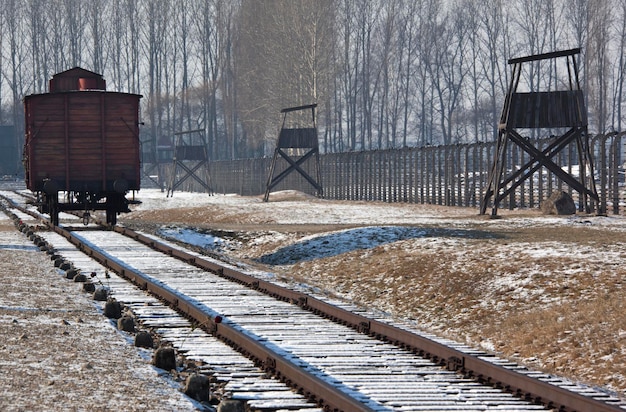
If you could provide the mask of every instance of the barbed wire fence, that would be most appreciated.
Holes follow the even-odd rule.
[[[320,158],[323,197],[331,200],[398,202],[479,208],[487,183],[493,160],[496,142],[484,142],[470,144],[322,154]],[[594,176],[602,209],[609,214],[621,214],[626,212],[623,205],[624,177],[624,138],[626,132],[588,136],[594,164]],[[260,196],[264,194],[272,158],[260,158],[210,162],[209,166],[213,192],[248,196]],[[534,173],[533,177],[520,185],[500,204],[500,208],[536,208],[556,190],[565,191],[578,201],[578,193],[566,185],[543,166]],[[291,190],[300,191],[314,196],[316,191],[304,178],[295,174],[284,179],[273,191]],[[578,175],[578,158],[576,145],[561,152],[553,160],[568,173]],[[518,147],[511,147],[506,164],[510,171],[514,171],[532,158]],[[551,138],[532,139],[535,146],[541,150],[550,144]],[[276,165],[278,174],[288,166],[288,162]],[[308,173],[314,172],[303,167]],[[185,190],[195,190],[191,186]]]

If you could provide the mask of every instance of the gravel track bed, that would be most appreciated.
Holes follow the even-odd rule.
[[[76,284],[62,277],[46,254],[37,250],[24,234],[20,233],[4,215],[0,215],[0,330],[1,339],[0,351],[0,411],[196,411],[195,405],[179,391],[179,383],[158,376],[164,372],[150,365],[152,351],[136,349],[123,332],[119,332],[101,312],[101,305],[95,302]]]

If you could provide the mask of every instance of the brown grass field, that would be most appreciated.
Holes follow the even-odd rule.
[[[282,279],[314,285],[326,292],[416,323],[419,328],[491,351],[529,367],[569,378],[574,381],[607,388],[622,396],[626,393],[626,331],[624,277],[626,273],[626,248],[622,241],[626,232],[626,220],[618,217],[577,216],[571,217],[542,216],[538,211],[501,211],[502,219],[487,219],[471,209],[433,207],[421,205],[398,205],[337,202],[341,207],[396,208],[402,213],[433,217],[414,225],[430,229],[429,235],[380,245],[369,249],[351,251],[336,256],[303,261],[292,265],[276,266],[261,265],[257,259],[313,234],[359,226],[355,224],[326,223],[322,218],[307,217],[307,207],[332,208],[333,202],[296,198],[274,200],[266,204],[253,203],[253,207],[218,203],[201,206],[158,210],[139,210],[124,217],[123,224],[150,230],[166,224],[203,228],[221,232],[239,240],[238,246],[224,252],[231,258],[278,274]],[[303,217],[303,224],[281,223],[276,210],[281,201],[290,202]]]

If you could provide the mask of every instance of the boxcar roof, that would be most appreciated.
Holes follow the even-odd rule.
[[[53,78],[62,77],[78,77],[89,78],[91,77],[102,78],[102,75],[82,68],[77,66],[71,69],[53,75]]]
[[[86,94],[93,93],[91,94],[99,93],[112,94],[127,95],[138,96],[143,99],[143,95],[134,93],[121,92],[104,90],[94,89],[96,90],[68,90],[60,91],[53,93],[36,93],[24,96],[23,101],[40,96],[44,96],[52,94],[60,95],[65,94],[82,93]]]

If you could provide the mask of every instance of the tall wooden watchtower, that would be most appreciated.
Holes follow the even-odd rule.
[[[188,180],[193,180],[210,195],[213,194],[210,177],[209,166],[209,160],[206,141],[204,134],[204,129],[179,132],[174,134],[176,139],[173,156],[173,164],[167,193],[167,197],[172,197],[175,190]]]
[[[315,110],[317,104],[287,108],[280,110],[283,115],[283,123],[280,131],[271,165],[266,187],[264,202],[269,200],[270,191],[288,175],[295,171],[307,180],[316,190],[317,197],[321,197],[323,193],[321,182],[321,175],[319,155],[319,144],[318,140],[315,116]],[[297,115],[306,113],[307,110],[311,110],[310,124],[304,126],[300,124],[295,127],[286,123],[288,113],[297,116]],[[302,163],[313,157],[314,163],[315,177],[311,176],[307,171],[302,168]],[[280,155],[288,164],[287,168],[276,176],[274,176],[277,161]]]
[[[583,93],[580,87],[576,57],[580,52],[580,48],[511,59],[507,62],[512,66],[512,75],[501,116],[493,165],[488,178],[488,184],[481,205],[480,213],[484,215],[492,200],[492,216],[496,216],[499,203],[542,167],[546,168],[564,183],[579,193],[579,210],[585,209],[589,213],[593,208],[588,199],[592,199],[599,208],[599,199],[593,177],[593,164],[588,142],[587,125],[587,113]],[[522,66],[534,64],[533,70],[539,70],[539,63],[545,60],[558,75],[565,76],[565,80],[561,79],[561,84],[565,85],[565,90],[551,91],[533,90],[533,85],[527,85],[529,91],[519,92]],[[568,173],[553,160],[561,152],[572,144],[576,144],[579,165],[577,177]],[[530,138],[521,136],[519,129],[546,129],[554,139],[547,147],[541,150],[535,146]],[[530,156],[530,160],[518,168],[514,165],[507,165],[509,143],[515,144]],[[565,59],[565,69],[561,72],[557,71],[557,59]],[[555,131],[564,133],[554,136]]]

